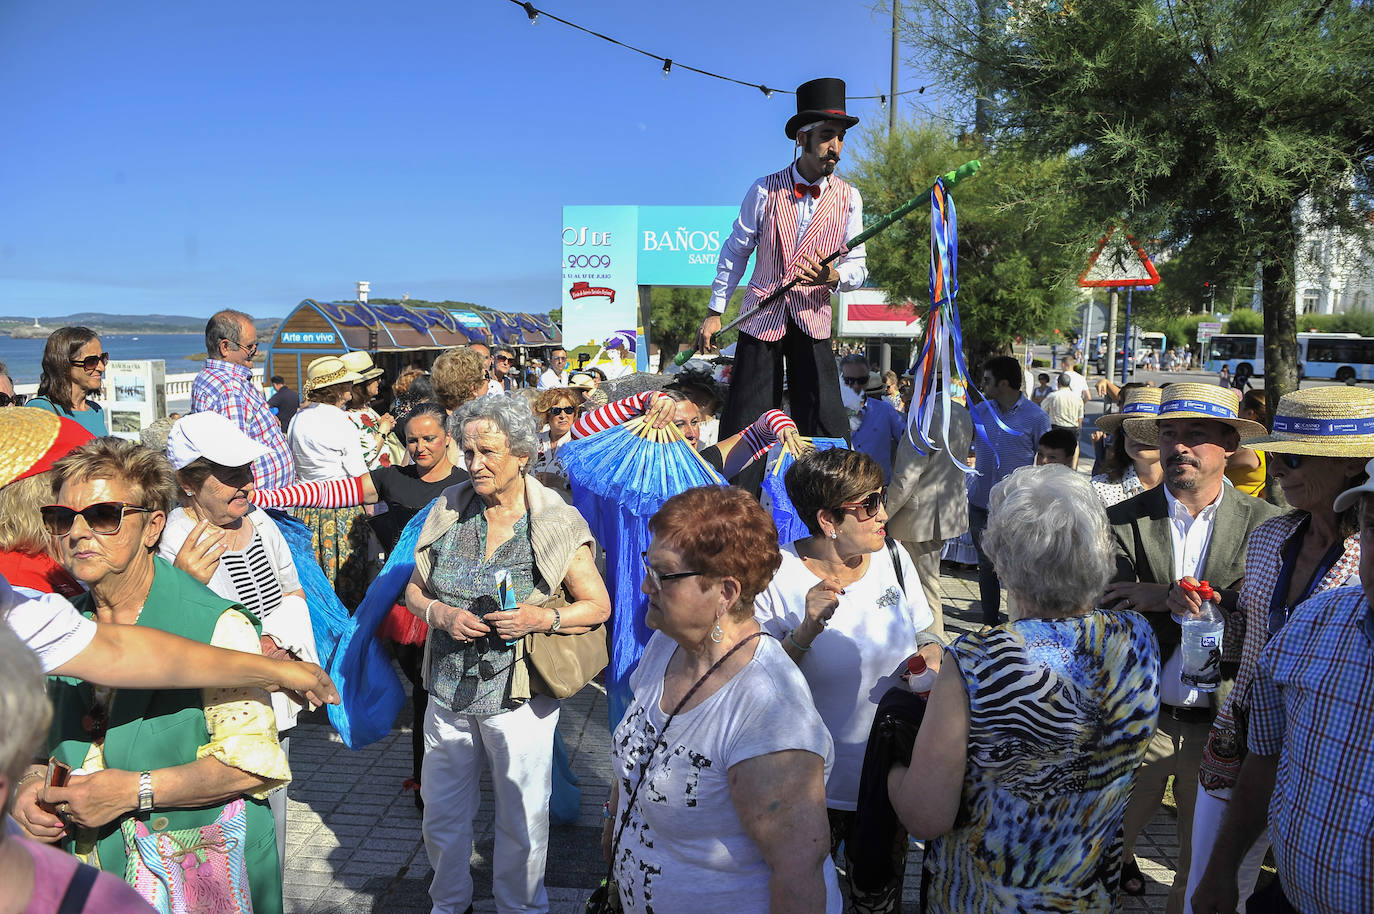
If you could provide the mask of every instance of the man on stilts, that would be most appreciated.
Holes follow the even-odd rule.
[[[801,153],[789,167],[755,181],[747,193],[732,232],[722,247],[707,316],[697,333],[696,350],[706,352],[721,327],[721,316],[741,279],[751,252],[758,251],[740,313],[746,313],[789,279],[801,279],[795,287],[742,322],[731,379],[731,394],[721,422],[721,438],[738,433],[767,408],[782,408],[786,367],[788,410],[803,436],[850,437],[831,341],[831,290],[849,291],[862,285],[867,275],[862,244],[825,267],[819,262],[863,230],[860,192],[834,174],[847,129],[859,121],[845,112],[845,82],[832,77],[808,81],[797,88],[797,113],[786,122],[785,132]],[[763,471],[761,462],[754,467],[756,478]]]

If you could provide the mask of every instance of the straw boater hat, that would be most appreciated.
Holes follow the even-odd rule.
[[[1119,411],[1099,417],[1095,422],[1096,427],[1110,434],[1114,434],[1127,419],[1144,419],[1151,422],[1158,414],[1161,400],[1162,388],[1154,387],[1138,387],[1125,390],[1125,399]],[[1126,429],[1130,435],[1130,425]]]
[[[1235,389],[1197,382],[1181,382],[1168,385],[1162,389],[1159,413],[1152,419],[1139,418],[1126,420],[1125,429],[1131,437],[1143,443],[1154,444],[1158,442],[1158,421],[1174,419],[1204,419],[1219,422],[1236,429],[1243,443],[1249,444],[1244,439],[1265,435],[1268,431],[1259,423],[1237,417],[1239,397]]]
[[[1278,405],[1271,434],[1244,442],[1246,447],[1273,453],[1339,457],[1374,457],[1374,392],[1343,386],[1326,386],[1297,391],[1282,397]]]
[[[369,353],[362,350],[356,350],[345,353],[340,357],[347,368],[359,374],[364,382],[372,380],[379,377],[384,373],[382,369],[376,367]]]
[[[324,356],[311,362],[307,369],[307,375],[303,390],[307,395],[315,390],[344,383],[356,383],[363,379],[360,374],[350,369],[341,358],[334,356]]]
[[[75,422],[44,410],[28,407],[0,407],[0,487],[50,469],[55,462],[94,437],[89,431]]]

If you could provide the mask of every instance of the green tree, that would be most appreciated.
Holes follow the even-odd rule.
[[[976,362],[988,354],[1006,352],[1017,338],[1043,336],[1055,327],[1072,327],[1069,305],[1080,296],[1072,281],[1089,254],[1077,241],[1088,232],[1075,211],[1065,181],[1068,176],[1063,157],[1039,160],[988,149],[967,139],[959,140],[932,124],[899,124],[891,138],[873,129],[865,133],[864,149],[848,168],[847,176],[863,193],[866,217],[872,218],[894,209],[914,195],[925,193],[934,177],[977,157],[984,167],[950,192],[956,203],[959,236],[958,305],[969,356]],[[894,302],[912,298],[921,308],[929,305],[930,222],[927,209],[922,209],[867,242],[869,284],[884,289]]]
[[[1206,3],[1171,0],[1016,0],[995,7],[984,0],[913,0],[906,37],[969,98],[977,128],[998,145],[1037,155],[1069,155],[1083,211],[1106,219],[1125,212],[1139,236],[1159,237],[1167,244],[1201,243],[1231,250],[1236,261],[1261,264],[1270,407],[1297,384],[1294,272],[1300,234],[1297,205],[1305,198],[1315,219],[1354,230],[1369,207],[1370,158],[1374,153],[1374,105],[1370,104],[1370,73],[1374,60],[1374,14],[1367,0],[1210,0]]]
[[[653,287],[650,293],[650,340],[660,351],[660,371],[666,370],[682,345],[690,345],[694,342],[698,328],[707,314],[710,290],[705,288],[677,287]],[[736,315],[744,294],[737,290],[726,310],[722,322],[727,323]],[[713,345],[724,346],[737,339],[737,329],[719,335]]]

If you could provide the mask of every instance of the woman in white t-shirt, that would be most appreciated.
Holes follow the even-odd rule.
[[[359,477],[369,472],[357,430],[342,407],[350,400],[354,383],[362,378],[337,357],[325,356],[310,362],[304,387],[308,404],[300,409],[290,423],[287,436],[301,483]],[[305,507],[293,509],[293,514],[310,528],[317,560],[345,606],[356,609],[365,591],[368,529],[366,513],[361,506],[335,508]]]
[[[863,760],[877,705],[889,689],[903,685],[898,677],[911,654],[920,652],[931,669],[939,668],[944,641],[931,629],[935,623],[912,562],[905,551],[885,539],[884,472],[873,459],[858,451],[834,449],[806,454],[788,469],[785,480],[788,496],[812,535],[783,546],[781,567],[754,603],[756,620],[780,641],[784,651],[797,663],[835,745],[835,764],[826,788],[833,854],[853,829]],[[883,910],[900,901],[902,868],[897,865],[895,881],[876,894],[850,887],[865,909]],[[907,837],[900,834],[902,853]]]
[[[613,784],[602,841],[625,911],[729,911],[733,914],[840,914],[842,901],[828,849],[823,787],[833,756],[831,741],[797,669],[774,640],[761,631],[751,614],[754,596],[776,570],[779,559],[775,526],[756,500],[740,489],[702,486],[670,498],[649,523],[653,541],[644,558],[647,626],[655,630],[631,679],[635,698],[613,735]]]

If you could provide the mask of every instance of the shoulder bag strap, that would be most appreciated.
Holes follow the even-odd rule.
[[[673,720],[681,710],[703,684],[735,653],[751,641],[765,633],[761,630],[744,638],[711,667],[691,688],[677,704],[661,728],[658,738],[641,765],[641,777],[624,808],[612,845],[611,866],[612,873],[620,839],[637,795],[646,778],[650,761],[660,746],[665,745],[664,737]]]
[[[75,872],[58,906],[56,914],[80,914],[84,911],[90,893],[100,871],[90,865],[78,864]]]
[[[898,552],[898,546],[895,540],[890,537],[885,537],[885,544],[891,559],[899,587],[905,597],[905,592],[904,577]]]

